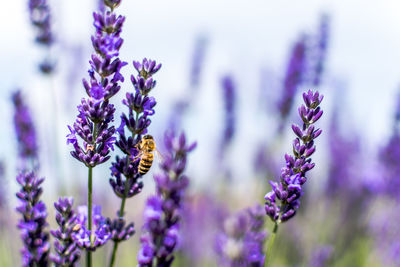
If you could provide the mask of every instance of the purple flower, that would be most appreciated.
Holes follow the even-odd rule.
[[[228,75],[223,77],[221,82],[222,84],[224,104],[225,106],[225,117],[224,132],[221,145],[222,150],[228,146],[232,141],[234,136],[235,130],[235,120],[236,116],[235,111],[235,106],[236,99],[235,95],[236,87],[232,77]]]
[[[327,266],[327,262],[332,255],[333,253],[333,247],[326,245],[325,246],[321,246],[315,249],[314,250],[311,256],[311,258],[310,262],[308,266],[313,267],[322,267]]]
[[[264,225],[265,217],[263,209],[259,204],[246,210],[242,211],[227,218],[224,222],[223,230],[217,237],[215,250],[219,256],[219,266],[236,267],[245,267],[249,266],[260,267],[264,265],[265,258],[263,250],[263,245],[266,239],[266,233],[263,229]]]
[[[119,242],[127,240],[132,236],[135,234],[134,224],[132,223],[126,224],[126,220],[122,217],[119,217],[113,220],[107,217],[106,224],[109,225],[109,226],[111,234],[111,239],[115,242]],[[116,215],[119,216],[119,210]]]
[[[16,177],[17,181],[21,187],[19,191],[16,195],[19,200],[19,203],[16,210],[23,216],[18,223],[18,227],[21,232],[21,236],[24,246],[21,251],[22,255],[22,266],[48,266],[48,258],[50,250],[49,235],[46,231],[48,225],[46,221],[47,213],[45,204],[40,199],[42,192],[41,184],[43,183],[44,178],[38,179],[34,173],[30,172],[31,173],[21,173]]]
[[[18,143],[19,155],[24,164],[27,160],[31,161],[36,161],[38,156],[38,149],[35,129],[29,108],[25,102],[20,91],[13,92],[12,98],[14,105],[14,125]]]
[[[29,0],[29,5],[30,19],[32,24],[36,29],[37,33],[36,34],[36,42],[40,45],[45,47],[49,50],[54,40],[54,38],[50,28],[51,24],[51,18],[50,9],[47,0]],[[54,64],[47,57],[39,66],[42,73],[51,73],[54,69]]]
[[[315,128],[313,124],[322,116],[323,112],[319,105],[324,97],[317,92],[313,93],[310,89],[307,93],[303,93],[303,97],[305,104],[299,108],[299,114],[302,120],[303,124],[301,128],[295,124],[292,125],[292,129],[296,136],[297,136],[293,143],[293,155],[285,154],[286,166],[282,168],[279,182],[270,181],[273,190],[265,195],[265,209],[266,213],[271,219],[277,223],[284,222],[288,220],[294,216],[300,204],[300,198],[303,193],[302,186],[307,180],[305,174],[315,166],[310,157],[315,151],[314,139],[321,134],[322,130]],[[276,203],[278,199],[280,204]]]
[[[327,47],[329,38],[330,24],[330,16],[324,13],[321,17],[320,22],[318,35],[317,35],[315,47],[310,51],[313,58],[312,63],[312,68],[311,73],[312,71],[311,80],[312,78],[311,84],[314,86],[320,86],[321,80],[324,70],[327,52]]]
[[[86,227],[87,215],[87,206],[79,206],[77,216],[77,222],[73,228],[72,238],[78,247],[84,249],[93,251],[105,244],[111,237],[111,234],[109,226],[106,222],[106,220],[101,214],[101,206],[93,206],[92,220],[93,220],[92,230],[88,230]]]
[[[297,89],[303,80],[305,71],[306,61],[306,41],[305,37],[301,37],[294,45],[292,51],[287,68],[283,84],[283,88],[282,95],[278,103],[278,107],[282,120],[283,124],[289,114],[292,107],[294,98],[296,94]]]
[[[188,145],[184,134],[183,133],[178,137],[171,133],[166,133],[164,141],[166,150],[160,165],[162,173],[154,176],[156,183],[157,191],[157,195],[150,197],[147,202],[144,213],[145,224],[144,225],[144,232],[141,238],[141,248],[138,254],[138,260],[139,266],[166,266],[170,266],[174,258],[173,253],[179,241],[178,231],[180,227],[181,211],[182,203],[181,203],[184,191],[188,185],[188,179],[183,173],[186,166],[187,158],[187,153],[193,150],[196,145],[195,143]]]
[[[56,254],[51,256],[52,261],[54,262],[55,266],[77,266],[77,263],[80,257],[80,251],[72,237],[75,228],[78,223],[78,218],[73,209],[73,198],[59,198],[58,202],[54,202],[54,206],[57,212],[56,216],[56,220],[59,227],[58,229],[50,231],[51,233],[56,239],[54,243]]]
[[[155,80],[151,77],[160,69],[161,65],[152,60],[144,59],[141,63],[137,62],[133,62],[134,67],[138,70],[138,77],[132,76],[132,81],[135,88],[135,93],[126,93],[126,97],[122,102],[128,109],[128,116],[124,112],[121,116],[121,123],[117,131],[119,134],[119,138],[116,142],[116,146],[126,155],[122,157],[117,156],[115,160],[112,164],[111,171],[112,178],[110,179],[110,183],[116,195],[121,198],[129,198],[141,192],[143,185],[141,179],[141,175],[138,170],[140,159],[138,145],[143,135],[147,133],[151,121],[149,117],[155,114],[154,108],[156,104],[155,98],[148,95],[153,87],[146,88],[146,93],[136,86],[134,81],[144,80],[143,84],[147,84],[150,79],[155,86]],[[125,129],[129,131],[129,135],[125,135]]]
[[[82,99],[78,109],[79,113],[73,127],[68,126],[71,133],[67,136],[67,144],[73,144],[74,150],[70,154],[88,167],[93,167],[106,161],[110,158],[109,154],[110,150],[113,150],[115,127],[108,124],[113,121],[115,109],[113,105],[109,103],[109,99],[117,93],[120,89],[119,83],[124,81],[124,77],[120,73],[121,68],[127,64],[118,58],[120,48],[123,42],[120,36],[121,31],[125,18],[121,16],[117,16],[111,11],[106,11],[93,14],[96,31],[92,38],[92,44],[95,51],[90,60],[89,81],[83,78],[83,85],[89,97],[88,99]],[[120,2],[112,1],[105,1],[105,5],[109,6],[112,11]],[[81,146],[75,136],[79,136],[83,142]]]

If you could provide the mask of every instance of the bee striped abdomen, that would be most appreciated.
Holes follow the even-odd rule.
[[[144,153],[144,154],[141,159],[139,163],[139,167],[138,170],[141,175],[143,175],[147,173],[150,169],[152,165],[154,157],[152,153]]]

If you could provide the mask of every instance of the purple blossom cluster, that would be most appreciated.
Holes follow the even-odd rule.
[[[93,12],[94,24],[96,31],[92,38],[92,44],[96,53],[92,54],[90,62],[91,68],[89,71],[90,80],[83,79],[83,85],[89,98],[81,100],[81,103],[78,108],[79,113],[73,127],[69,126],[70,133],[67,137],[67,143],[73,145],[74,149],[71,153],[72,156],[83,163],[88,167],[93,167],[106,161],[110,158],[109,153],[113,148],[115,127],[108,124],[113,121],[115,109],[113,104],[109,104],[109,99],[117,93],[120,89],[119,83],[124,81],[124,78],[120,72],[121,68],[127,64],[118,58],[120,48],[124,40],[120,36],[125,17],[117,15],[111,11],[121,2],[107,1],[105,3],[111,10],[101,13]],[[79,145],[76,134],[83,140],[83,146]]]
[[[29,5],[30,19],[33,26],[35,27],[37,32],[35,40],[38,44],[49,49],[54,42],[54,38],[53,34],[51,30],[51,15],[49,6],[47,0],[29,0]],[[39,66],[42,73],[47,73],[47,74],[52,72],[54,68],[53,64],[49,58],[45,58],[43,62]]]
[[[78,225],[78,218],[73,208],[73,198],[59,198],[59,200],[53,204],[57,212],[56,215],[56,221],[59,226],[59,228],[55,230],[51,230],[50,232],[55,239],[54,243],[54,247],[56,254],[51,256],[51,259],[57,267],[77,266],[80,255],[80,251],[76,243],[72,237],[76,228],[76,225]]]
[[[138,145],[143,135],[147,133],[147,129],[151,123],[150,116],[154,115],[155,112],[153,108],[156,104],[155,98],[148,95],[156,85],[156,81],[152,77],[161,67],[161,65],[152,60],[145,59],[141,62],[134,61],[133,64],[138,73],[136,77],[132,74],[131,80],[135,89],[135,93],[126,92],[126,98],[121,102],[128,107],[129,112],[127,116],[124,112],[121,116],[121,124],[117,130],[119,139],[116,142],[116,146],[124,153],[123,157],[116,156],[115,162],[112,163],[110,184],[117,196],[121,198],[129,198],[141,192],[143,185],[140,174],[138,171],[138,165],[140,161]],[[125,135],[125,129],[129,131],[129,135]]]
[[[314,86],[320,86],[326,62],[327,50],[329,38],[330,28],[330,18],[328,14],[323,14],[320,21],[319,30],[316,40],[316,43],[312,50],[313,56],[312,54],[313,60],[313,69],[311,70],[312,74],[312,78],[311,84]]]
[[[102,246],[111,238],[111,234],[109,226],[106,222],[106,220],[101,214],[101,206],[93,206],[92,220],[93,224],[92,226],[92,230],[88,229],[87,226],[88,214],[86,206],[79,206],[77,209],[77,216],[76,223],[72,230],[71,236],[74,241],[79,248],[88,250],[93,251]]]
[[[280,113],[283,123],[285,121],[290,112],[297,90],[299,86],[303,81],[305,76],[306,68],[306,41],[307,41],[305,37],[301,37],[294,45],[291,54],[284,79],[283,84],[282,95],[278,103],[278,109]],[[283,127],[283,125],[280,126]]]
[[[226,147],[227,145],[231,143],[234,136],[236,124],[235,123],[236,114],[235,113],[236,91],[236,87],[232,77],[227,75],[222,78],[221,84],[222,82],[223,96],[225,108],[225,121],[224,132],[222,140],[222,145],[221,143],[222,148]]]
[[[307,181],[305,174],[315,166],[310,157],[315,151],[314,139],[318,137],[323,131],[315,128],[314,123],[322,116],[323,112],[319,106],[324,97],[317,92],[313,93],[310,89],[307,93],[303,93],[303,97],[305,104],[299,108],[299,114],[302,120],[303,124],[302,128],[295,124],[292,125],[292,129],[296,136],[293,145],[293,155],[285,154],[286,166],[282,168],[279,182],[270,181],[273,190],[265,195],[265,210],[267,215],[276,223],[285,222],[294,216],[300,204],[300,198],[303,193],[302,185]],[[279,199],[280,204],[277,203]]]
[[[12,94],[12,99],[14,106],[14,126],[17,139],[18,143],[18,147],[19,155],[21,159],[23,166],[26,166],[27,161],[34,162],[37,160],[38,154],[38,147],[37,143],[36,132],[30,110],[23,98],[21,91],[17,91]]]
[[[144,215],[145,222],[144,231],[140,239],[141,247],[138,253],[138,262],[140,267],[161,266],[166,267],[171,265],[174,258],[173,253],[178,243],[182,203],[182,199],[189,182],[188,178],[183,173],[186,166],[187,154],[195,148],[197,143],[187,144],[185,136],[183,133],[178,137],[171,133],[165,133],[164,143],[166,150],[160,165],[163,172],[154,176],[156,182],[157,194],[149,198],[146,204]]]
[[[223,232],[217,236],[216,251],[219,256],[219,266],[234,267],[245,267],[249,266],[256,267],[260,267],[264,266],[265,257],[263,249],[267,234],[264,230],[265,215],[262,206],[256,205],[227,218],[224,223]]]
[[[17,181],[20,186],[20,190],[15,194],[19,200],[17,210],[22,216],[18,223],[18,227],[21,232],[21,236],[23,243],[23,247],[21,251],[22,255],[22,266],[48,266],[49,262],[49,254],[50,250],[49,235],[46,229],[48,225],[46,221],[47,213],[45,203],[40,198],[43,191],[41,186],[45,178],[37,178],[33,172],[21,173],[17,176]]]

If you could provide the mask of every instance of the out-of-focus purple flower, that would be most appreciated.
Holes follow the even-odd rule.
[[[5,166],[3,161],[0,161],[0,212],[3,214],[5,214],[6,200],[5,193],[6,195],[5,188],[7,184],[5,180]],[[4,222],[3,221],[3,216],[0,216],[0,228],[1,228]]]
[[[81,103],[78,108],[79,113],[73,127],[69,127],[70,133],[67,137],[67,144],[73,144],[74,150],[70,154],[88,167],[93,167],[106,161],[110,158],[109,153],[113,148],[115,140],[114,134],[115,130],[114,126],[109,126],[109,124],[114,118],[115,107],[109,103],[109,99],[117,93],[120,89],[119,83],[124,81],[124,78],[120,72],[121,68],[127,64],[118,58],[120,48],[123,42],[120,36],[121,31],[125,18],[112,12],[113,8],[120,4],[115,1],[106,1],[105,4],[111,8],[111,11],[101,12],[93,14],[96,31],[92,38],[92,44],[95,51],[90,60],[89,81],[83,78],[83,85],[89,98],[81,100]],[[83,141],[83,146],[79,145],[76,136],[77,134]]]
[[[30,18],[32,25],[36,28],[36,32],[37,30],[35,41],[40,45],[50,49],[50,48],[54,41],[54,37],[51,31],[51,15],[49,6],[48,1],[44,0],[29,0],[29,6]],[[42,73],[51,73],[54,69],[54,64],[47,57],[39,66]]]
[[[182,213],[181,244],[179,250],[185,257],[186,262],[182,265],[195,267],[198,266],[203,266],[205,263],[205,259],[208,259],[214,255],[214,247],[208,245],[214,243],[217,229],[221,229],[223,222],[226,218],[228,212],[223,203],[219,203],[214,196],[207,193],[201,193],[193,196],[189,196],[184,199]],[[192,241],[196,239],[196,243]]]
[[[21,188],[16,194],[17,198],[20,200],[16,210],[23,216],[18,223],[18,227],[21,232],[21,236],[24,246],[21,251],[22,255],[22,266],[48,266],[48,258],[50,250],[49,235],[46,229],[48,225],[46,221],[47,213],[46,206],[40,199],[42,192],[41,184],[43,183],[44,178],[38,179],[34,173],[30,172],[31,173],[20,173],[16,179]]]
[[[141,248],[138,254],[138,260],[139,266],[170,266],[174,258],[173,252],[178,243],[178,231],[180,227],[182,200],[184,192],[189,182],[188,178],[183,173],[186,167],[187,157],[187,153],[195,149],[196,143],[191,144],[187,144],[185,136],[183,133],[178,137],[171,133],[166,133],[164,140],[166,151],[163,156],[160,166],[163,172],[154,176],[156,183],[157,195],[150,197],[147,202],[144,213],[145,224],[144,227],[144,233],[141,237]]]
[[[355,138],[351,139],[347,137],[347,139],[340,131],[340,126],[338,120],[337,112],[334,112],[331,121],[329,132],[329,152],[330,156],[328,177],[325,191],[327,196],[333,197],[337,197],[339,193],[345,193],[354,198],[354,194],[359,194],[362,189],[360,182],[359,175],[354,169],[358,159],[359,159],[360,147],[357,139]]]
[[[233,139],[236,127],[235,122],[236,115],[235,112],[236,104],[235,106],[236,98],[236,87],[234,82],[232,76],[228,75],[223,77],[221,81],[222,85],[223,92],[223,96],[225,108],[225,123],[221,146],[223,149],[231,143]]]
[[[216,251],[219,256],[219,266],[234,267],[245,267],[249,266],[260,267],[264,266],[265,256],[263,250],[263,245],[266,239],[266,233],[263,229],[265,218],[263,209],[259,204],[246,210],[240,212],[227,218],[224,223],[224,231],[217,236],[216,245]]]
[[[311,77],[311,84],[316,87],[320,85],[322,78],[324,70],[327,53],[327,47],[329,39],[330,27],[330,16],[324,13],[321,17],[320,22],[318,35],[317,35],[315,47],[312,48],[310,52],[312,56],[312,70],[310,70],[312,74]]]
[[[297,124],[292,124],[292,129],[296,136],[297,136],[293,143],[293,155],[285,154],[286,166],[282,168],[279,182],[270,181],[273,190],[265,195],[265,210],[267,215],[276,223],[285,222],[294,216],[300,204],[300,198],[303,193],[302,185],[307,181],[305,174],[315,166],[310,157],[315,151],[314,139],[318,137],[323,131],[315,128],[313,124],[322,116],[323,112],[319,106],[324,97],[317,92],[313,93],[310,89],[307,93],[303,93],[303,97],[305,104],[299,108],[299,114],[304,125],[300,128]],[[281,204],[278,204],[278,199]]]
[[[12,98],[14,105],[14,125],[18,143],[19,156],[25,164],[27,160],[28,161],[36,161],[38,156],[38,149],[35,129],[29,108],[28,107],[23,98],[21,91],[17,91],[13,93]]]
[[[303,35],[293,46],[291,54],[284,79],[283,84],[282,94],[278,103],[278,107],[283,125],[286,119],[290,112],[292,107],[294,98],[296,95],[297,89],[304,79],[306,63],[306,39]],[[281,129],[283,126],[281,124]]]
[[[80,255],[80,251],[72,237],[72,235],[74,232],[74,227],[79,224],[78,218],[73,209],[73,198],[59,198],[58,202],[54,202],[54,206],[57,212],[56,216],[56,220],[59,227],[58,229],[49,231],[56,239],[54,242],[54,247],[57,254],[50,256],[56,267],[73,266],[77,266]]]
[[[191,67],[190,78],[190,85],[191,89],[193,89],[197,88],[200,82],[200,78],[203,67],[208,41],[207,37],[203,36],[199,36],[196,41],[193,54]]]
[[[79,206],[77,212],[77,222],[73,228],[72,238],[78,247],[84,249],[88,250],[93,251],[105,244],[111,237],[111,234],[109,226],[106,222],[106,220],[101,214],[101,206],[94,206],[93,209],[92,218],[93,222],[92,231],[88,230],[86,226],[87,216],[87,206]]]
[[[308,266],[313,267],[322,267],[327,266],[327,262],[331,256],[333,252],[333,250],[332,246],[326,245],[327,246],[322,246],[315,249],[314,250],[311,256],[310,262]]]

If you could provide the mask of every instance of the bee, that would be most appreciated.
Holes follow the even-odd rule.
[[[147,173],[150,169],[152,165],[154,158],[154,151],[156,151],[156,146],[154,140],[152,136],[147,134],[143,136],[141,140],[137,145],[139,152],[138,156],[135,157],[135,161],[138,157],[140,160],[138,170],[141,175],[143,175]]]

